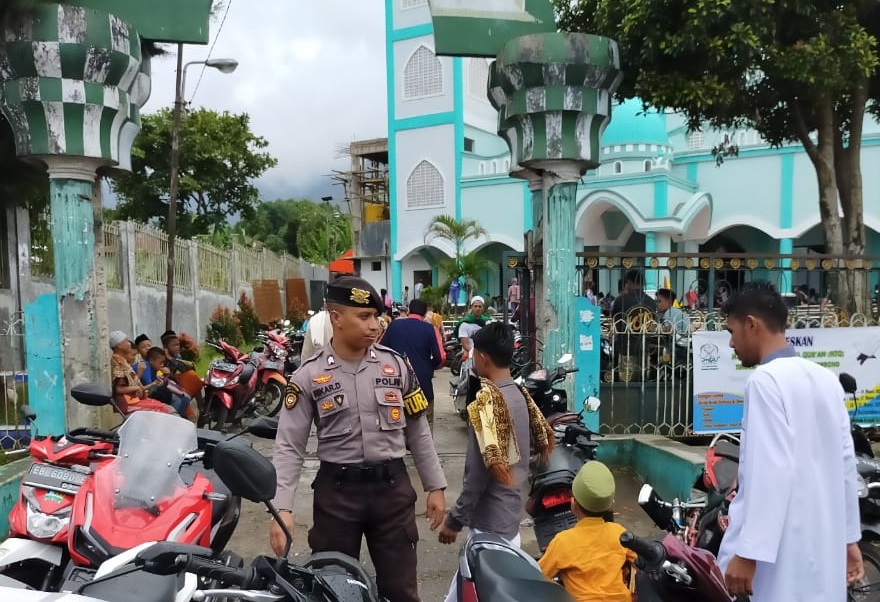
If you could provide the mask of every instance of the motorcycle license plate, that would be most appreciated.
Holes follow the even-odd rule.
[[[23,480],[23,484],[56,491],[76,493],[89,475],[74,470],[42,464],[32,464]]]
[[[237,365],[232,363],[225,362],[219,361],[221,362],[214,362],[211,367],[219,371],[228,372],[233,372],[237,369]]]

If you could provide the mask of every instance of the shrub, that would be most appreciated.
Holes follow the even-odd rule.
[[[243,291],[238,299],[238,308],[234,314],[239,326],[241,335],[247,343],[253,343],[256,339],[256,335],[261,331],[260,326],[261,322],[255,310],[253,303]]]
[[[217,306],[211,315],[209,323],[207,327],[207,340],[212,341],[216,341],[222,339],[231,344],[237,347],[243,343],[240,325],[234,313],[228,308],[224,306]]]
[[[181,332],[179,335],[180,349],[180,354],[182,359],[193,362],[198,362],[200,357],[200,348],[195,339],[186,333]]]

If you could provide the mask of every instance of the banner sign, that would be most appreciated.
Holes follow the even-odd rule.
[[[591,303],[587,297],[575,297],[575,311],[577,318],[575,329],[575,365],[580,369],[575,374],[575,387],[574,398],[569,406],[576,412],[580,412],[583,408],[585,400],[591,396],[599,397],[600,377],[599,373],[601,346],[601,334],[600,325],[601,309]],[[598,432],[599,426],[599,413],[585,413],[584,417],[586,425],[594,432]]]
[[[880,423],[880,327],[846,327],[836,328],[792,329],[786,331],[786,337],[799,356],[808,359],[828,368],[836,374],[846,372],[854,377],[858,386],[857,394],[848,398],[847,404],[851,415],[856,422],[866,425]],[[697,331],[692,334],[693,374],[693,429],[695,433],[711,433],[740,430],[741,424],[745,383],[752,370],[741,365],[729,344],[730,336],[726,331],[711,332]]]

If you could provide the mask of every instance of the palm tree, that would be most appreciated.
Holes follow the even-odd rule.
[[[425,237],[425,243],[438,238],[454,244],[456,258],[461,257],[464,244],[471,239],[476,239],[489,234],[476,220],[457,220],[451,215],[437,215],[429,225]]]
[[[457,220],[451,215],[439,215],[432,220],[425,235],[425,242],[436,239],[446,240],[452,243],[455,249],[455,253],[453,258],[439,262],[439,266],[446,278],[440,288],[447,293],[452,280],[464,276],[466,281],[465,288],[467,298],[471,297],[471,291],[479,287],[478,274],[491,270],[494,266],[477,252],[463,253],[464,244],[469,240],[477,239],[483,236],[488,236],[488,232],[475,220]]]

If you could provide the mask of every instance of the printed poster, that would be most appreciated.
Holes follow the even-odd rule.
[[[836,374],[846,372],[854,377],[858,386],[855,396],[848,396],[847,403],[850,414],[857,423],[864,425],[880,424],[880,327],[844,327],[840,328],[791,329],[786,331],[788,342],[801,357],[811,360],[830,369]],[[699,331],[692,334],[693,374],[693,430],[697,433],[711,433],[740,430],[744,387],[751,370],[742,366],[729,344],[729,334],[725,331],[715,332]]]

